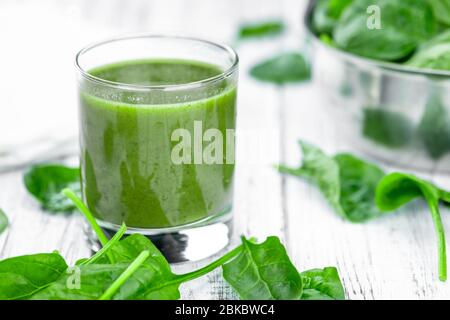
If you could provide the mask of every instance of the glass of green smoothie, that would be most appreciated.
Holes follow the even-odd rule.
[[[238,74],[238,56],[231,48],[211,42],[187,37],[152,35],[138,35],[103,41],[84,48],[76,55],[76,66],[78,70],[82,188],[83,199],[105,232],[111,235],[125,222],[129,233],[142,233],[149,237],[171,262],[203,259],[224,248],[228,243],[232,226],[232,204],[233,194],[237,80]]]

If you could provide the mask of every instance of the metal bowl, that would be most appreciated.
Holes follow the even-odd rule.
[[[431,171],[450,172],[450,72],[414,68],[398,64],[371,60],[348,53],[332,47],[320,41],[313,31],[311,25],[311,19],[316,1],[311,0],[306,13],[305,22],[311,39],[312,49],[312,59],[314,80],[320,86],[326,109],[346,139],[355,147],[368,155],[399,166]]]

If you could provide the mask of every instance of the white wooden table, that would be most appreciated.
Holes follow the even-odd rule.
[[[0,4],[0,28],[2,36],[0,67],[2,71],[0,86],[2,101],[0,105],[0,145],[20,146],[22,142],[36,137],[65,138],[76,136],[76,97],[73,57],[77,49],[89,42],[114,35],[131,32],[182,33],[232,44],[239,22],[282,17],[289,26],[288,34],[280,39],[248,42],[237,47],[241,59],[240,72],[238,128],[249,131],[270,133],[271,143],[262,146],[258,162],[240,161],[248,148],[244,141],[238,141],[237,165],[234,208],[235,216],[235,244],[242,233],[263,239],[268,235],[279,235],[286,245],[293,261],[300,270],[331,265],[338,268],[349,299],[425,299],[450,298],[450,284],[437,281],[437,256],[433,225],[425,205],[419,202],[409,206],[395,214],[363,225],[347,223],[335,215],[316,188],[294,178],[281,176],[271,166],[280,161],[297,166],[300,154],[295,140],[302,138],[319,145],[329,152],[340,150],[352,151],[323,109],[318,90],[313,83],[280,87],[259,83],[248,76],[248,68],[259,60],[284,50],[303,48],[303,32],[300,21],[307,0],[234,0],[223,1],[193,0],[129,1],[111,0],[23,1],[3,0]],[[90,254],[89,248],[82,231],[82,219],[78,214],[66,215],[51,214],[41,211],[38,204],[27,194],[22,182],[23,169],[0,173],[0,205],[8,215],[11,223],[9,230],[0,236],[0,258],[37,252],[47,252],[57,249],[71,262]],[[186,299],[232,299],[236,297],[217,272],[182,287],[182,297]],[[444,187],[450,187],[450,179],[430,173],[429,177]],[[450,232],[450,220],[448,209],[442,209],[445,228]],[[180,272],[190,270],[199,264],[184,264],[173,267]]]

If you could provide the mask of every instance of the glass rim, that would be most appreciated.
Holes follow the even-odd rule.
[[[225,79],[235,72],[238,67],[239,61],[238,55],[234,49],[227,45],[221,44],[208,40],[195,37],[167,34],[161,34],[142,33],[138,34],[134,34],[114,37],[92,43],[82,48],[75,56],[75,67],[81,75],[85,79],[96,83],[102,85],[118,89],[137,91],[147,91],[151,90],[170,91],[192,89],[201,87],[205,85],[212,84]],[[81,56],[89,51],[106,44],[125,40],[142,39],[142,38],[157,39],[163,39],[184,40],[202,43],[213,46],[222,50],[227,53],[232,58],[232,62],[230,66],[217,75],[207,78],[191,82],[179,84],[149,85],[135,84],[131,84],[106,80],[92,75],[80,65],[80,60]]]

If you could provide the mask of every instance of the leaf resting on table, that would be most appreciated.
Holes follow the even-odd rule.
[[[274,83],[280,85],[288,83],[302,82],[310,79],[310,67],[304,56],[298,53],[293,52],[289,53],[283,53],[254,66],[250,71],[251,76],[262,81]]]
[[[60,192],[66,188],[70,188],[80,195],[80,172],[79,168],[73,168],[55,164],[40,164],[32,166],[28,169],[24,176],[24,183],[27,189],[41,204],[43,209],[53,212],[66,212],[74,210],[75,208],[74,204],[65,196]]]

